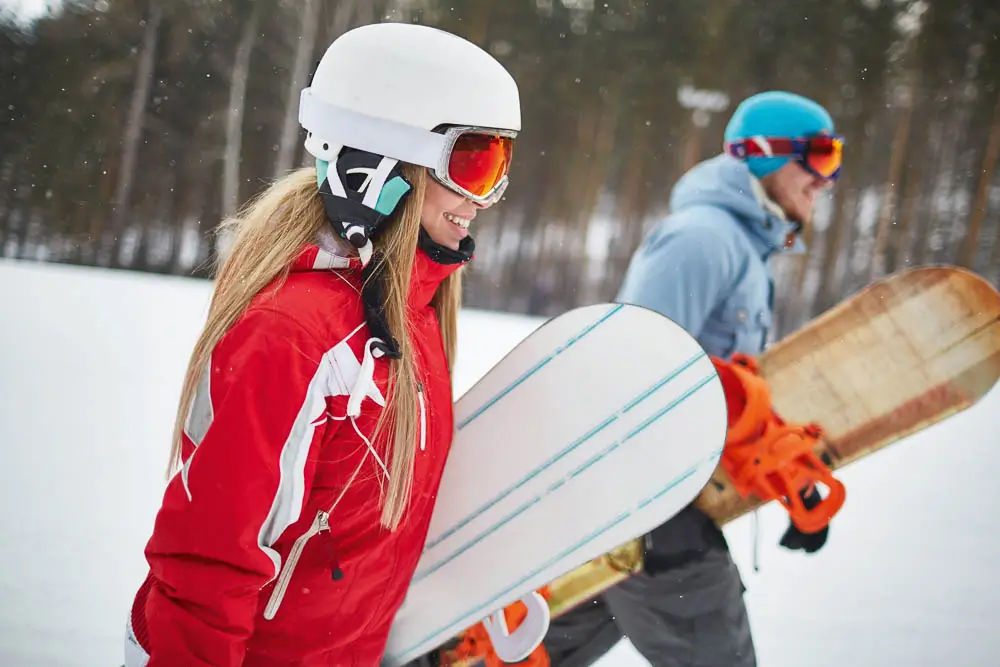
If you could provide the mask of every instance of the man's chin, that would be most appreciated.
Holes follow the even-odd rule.
[[[804,228],[806,226],[810,224],[812,217],[811,212],[804,212],[796,210],[789,211],[786,211],[786,216],[788,221],[795,226],[796,233],[800,233]]]

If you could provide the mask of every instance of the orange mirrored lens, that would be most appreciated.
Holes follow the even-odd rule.
[[[512,154],[513,139],[490,134],[474,133],[465,133],[458,138],[452,151],[449,164],[449,176],[456,184],[477,196],[483,196],[489,193],[503,178],[508,172]]]
[[[807,160],[810,167],[823,176],[828,177],[837,172],[842,162],[843,140],[836,138],[821,138],[811,139],[809,146]]]

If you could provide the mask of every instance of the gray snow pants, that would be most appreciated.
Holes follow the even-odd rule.
[[[624,636],[653,667],[757,667],[747,613],[743,600],[744,587],[721,533],[699,510],[689,507],[646,537],[646,562],[654,573],[639,572],[592,600],[552,620],[544,643],[553,667],[587,667],[603,656]]]

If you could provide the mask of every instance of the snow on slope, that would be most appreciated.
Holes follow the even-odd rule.
[[[60,266],[1,261],[0,266],[0,438],[5,464],[0,469],[0,665],[19,667],[83,667],[121,664],[123,624],[131,598],[146,569],[142,553],[159,501],[174,407],[186,360],[208,306],[209,284],[195,280]],[[754,574],[751,564],[752,522],[748,517],[725,530],[748,587],[747,599],[762,667],[995,665],[1000,651],[1000,569],[1000,508],[991,491],[994,467],[991,458],[1000,428],[1000,389],[995,389],[978,407],[842,473],[850,499],[834,524],[827,548],[812,557],[775,547],[787,521],[776,506],[759,512],[761,572]],[[462,313],[456,391],[460,394],[541,320],[469,310]],[[601,661],[600,667],[646,664],[625,641]]]

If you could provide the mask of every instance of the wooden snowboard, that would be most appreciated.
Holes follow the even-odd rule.
[[[902,271],[875,282],[769,348],[758,358],[761,374],[769,383],[776,413],[791,422],[820,424],[825,436],[815,450],[833,471],[971,407],[1000,380],[1000,295],[987,281],[967,270],[949,266],[931,266]],[[552,616],[556,616],[591,598],[637,571],[642,565],[642,538],[629,542],[555,580],[550,586]],[[759,507],[759,499],[741,499],[719,466],[695,503],[721,526]]]

